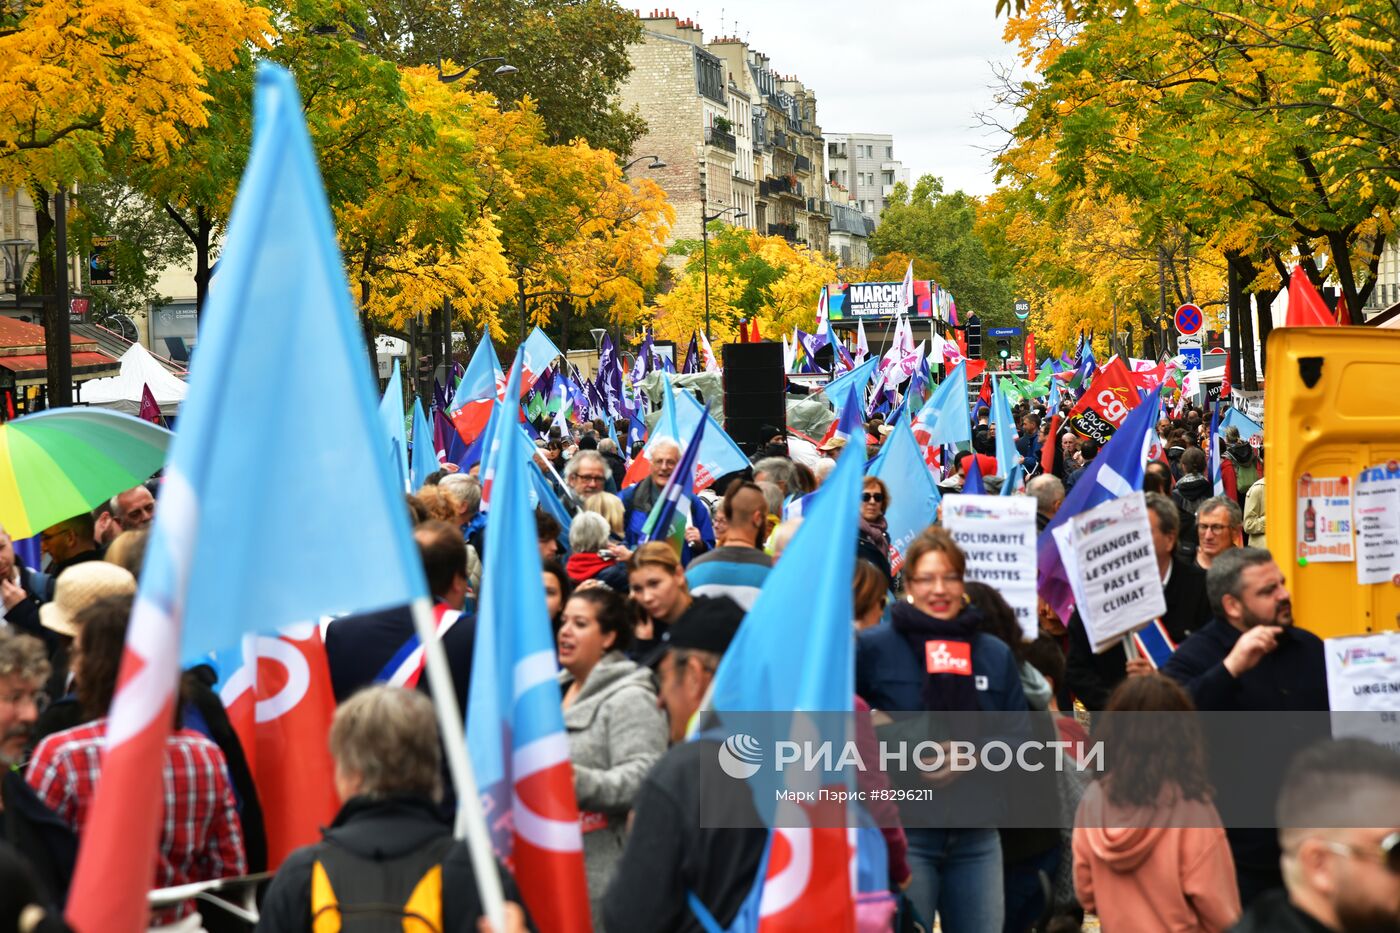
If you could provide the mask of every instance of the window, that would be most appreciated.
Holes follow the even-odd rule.
[[[698,93],[721,104],[726,104],[724,86],[724,71],[721,59],[696,47],[695,52],[695,62]]]
[[[894,171],[884,171],[882,174],[883,184],[888,185],[894,185]]]
[[[892,151],[893,153],[892,146],[885,146],[885,159],[890,160],[893,158]]]

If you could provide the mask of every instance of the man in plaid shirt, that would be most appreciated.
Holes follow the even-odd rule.
[[[246,866],[243,837],[223,753],[215,743],[196,732],[180,728],[167,738],[163,773],[165,810],[154,888],[245,874]],[[28,767],[27,779],[40,798],[81,836],[95,795],[106,731],[106,714],[115,688],[131,603],[130,597],[108,598],[80,613],[83,618],[70,660],[78,682],[78,697],[85,711],[103,718],[50,735],[38,745]],[[182,922],[178,929],[200,929],[192,901],[183,903],[153,916],[153,925]]]

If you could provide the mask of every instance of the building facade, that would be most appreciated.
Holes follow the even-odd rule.
[[[827,181],[837,184],[849,191],[858,209],[873,218],[876,224],[895,185],[900,182],[909,185],[910,173],[895,156],[894,141],[892,135],[855,133],[843,134],[834,133],[824,136],[827,166]]]
[[[624,108],[635,108],[648,123],[648,132],[637,144],[632,157],[658,155],[667,165],[648,174],[666,190],[678,217],[671,235],[678,239],[695,239],[701,235],[702,217],[722,214],[721,220],[825,253],[830,249],[830,208],[825,199],[825,148],[817,116],[817,96],[795,77],[778,75],[767,57],[738,38],[722,37],[706,43],[701,26],[668,10],[641,17],[644,36],[630,50],[633,71],[618,95]]]

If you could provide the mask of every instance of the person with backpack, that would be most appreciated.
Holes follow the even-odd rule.
[[[285,861],[266,892],[257,933],[308,933],[323,929],[409,929],[409,919],[418,920],[418,928],[451,933],[475,933],[484,914],[466,842],[453,839],[452,828],[441,812],[442,774],[439,733],[431,701],[417,690],[373,685],[358,692],[336,710],[329,736],[337,791],[344,803],[321,842],[295,850]],[[525,930],[526,919],[511,878],[502,871],[508,933]]]
[[[1181,472],[1171,496],[1183,514],[1183,519],[1189,516],[1192,522],[1182,521],[1182,544],[1184,552],[1192,552],[1199,543],[1194,524],[1194,520],[1202,503],[1214,495],[1213,482],[1206,476],[1207,458],[1205,452],[1195,447],[1189,447],[1183,451],[1179,460]]]
[[[1259,478],[1258,460],[1255,449],[1247,440],[1242,440],[1239,429],[1233,425],[1224,429],[1224,448],[1221,458],[1221,472],[1226,494],[1230,496],[1243,508],[1248,491]]]

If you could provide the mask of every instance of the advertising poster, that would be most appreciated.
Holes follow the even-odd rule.
[[[1298,481],[1297,506],[1297,557],[1307,562],[1348,562],[1354,560],[1352,525],[1352,489],[1349,477],[1314,477],[1306,475]]]
[[[1358,584],[1390,583],[1400,575],[1400,464],[1392,461],[1363,471],[1358,479],[1353,507],[1356,538]]]

